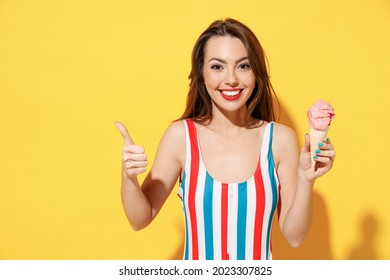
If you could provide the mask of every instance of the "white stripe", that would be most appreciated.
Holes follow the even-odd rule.
[[[214,255],[214,259],[218,260],[222,259],[221,249],[222,251],[221,242],[221,206],[221,201],[222,185],[218,182],[214,180],[213,187],[213,200],[212,204],[213,212],[213,233]]]
[[[237,226],[238,210],[238,184],[229,184],[229,194],[230,200],[229,198],[230,203],[228,210],[229,215],[228,224],[229,231],[228,232],[228,245],[229,259],[236,260],[237,258],[237,232],[238,224]]]
[[[205,186],[206,173],[203,163],[202,165],[200,161],[199,166],[199,171],[198,176],[197,187],[195,195],[195,203],[197,223],[198,244],[198,248],[199,258],[201,260],[206,258],[205,247],[205,240],[204,217],[204,211],[203,202]]]

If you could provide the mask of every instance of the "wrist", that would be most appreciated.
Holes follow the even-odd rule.
[[[316,178],[312,176],[309,175],[307,171],[303,170],[300,167],[298,170],[298,182],[299,182],[304,185],[306,185],[312,187],[313,187]]]
[[[126,183],[134,183],[132,184],[138,183],[137,175],[129,175],[127,172],[123,171],[122,174],[122,181]]]

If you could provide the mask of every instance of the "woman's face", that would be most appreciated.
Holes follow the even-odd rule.
[[[256,83],[255,76],[250,66],[247,52],[243,43],[238,38],[227,36],[216,36],[211,38],[206,42],[205,51],[204,66],[203,71],[206,88],[213,102],[213,110],[215,110],[215,106],[220,110],[228,112],[232,112],[240,110],[246,110],[246,103],[252,93]]]

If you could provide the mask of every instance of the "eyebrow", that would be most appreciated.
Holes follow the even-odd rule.
[[[225,60],[218,58],[211,58],[208,62],[208,63],[213,60],[215,60],[224,64],[228,64],[227,63]],[[250,59],[247,57],[243,57],[241,58],[237,60],[236,59],[236,64],[237,64],[247,59]]]

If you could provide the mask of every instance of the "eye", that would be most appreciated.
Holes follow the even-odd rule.
[[[223,66],[218,64],[213,64],[211,67],[211,69],[216,70],[222,70],[223,68]]]
[[[244,63],[239,65],[239,69],[250,69],[251,68],[249,63]]]

